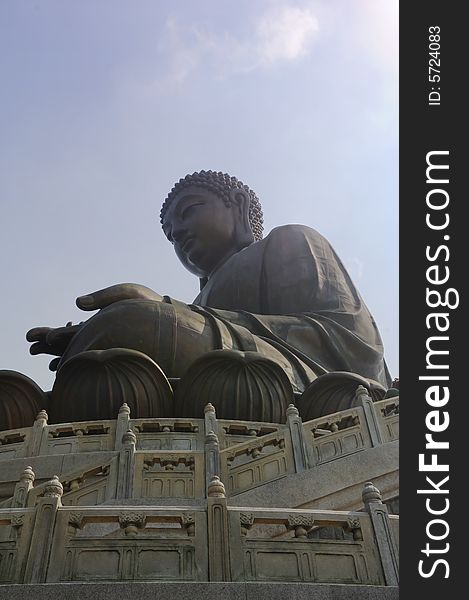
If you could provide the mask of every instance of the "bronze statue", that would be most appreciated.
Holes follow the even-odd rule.
[[[297,398],[316,379],[332,372],[348,372],[362,378],[377,389],[387,389],[390,380],[383,358],[383,347],[376,324],[343,265],[328,241],[313,229],[300,225],[287,225],[276,228],[264,238],[261,206],[254,192],[236,178],[219,172],[203,171],[186,176],[175,185],[163,204],[160,217],[163,229],[183,265],[200,279],[200,293],[190,306],[136,284],[120,284],[76,299],[79,309],[100,311],[83,323],[56,329],[36,328],[27,332],[32,354],[47,353],[60,357],[52,361],[51,368],[58,370],[57,378],[71,360],[88,352],[116,348],[137,351],[155,362],[175,386],[194,363],[216,350],[262,357],[275,364],[285,373]],[[247,418],[242,410],[235,418]]]

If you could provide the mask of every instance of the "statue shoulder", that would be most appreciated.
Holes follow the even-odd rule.
[[[275,237],[283,235],[290,235],[294,236],[299,235],[312,236],[321,235],[318,231],[306,225],[301,225],[298,223],[291,223],[288,225],[279,225],[278,227],[274,227],[270,233],[265,237],[267,238],[271,236]]]
[[[320,247],[329,246],[329,242],[318,232],[312,228],[301,224],[289,224],[276,227],[262,240],[258,243],[271,249],[276,248],[281,251],[289,250],[294,252],[296,248],[300,249],[306,244],[308,247],[313,248],[319,245]]]

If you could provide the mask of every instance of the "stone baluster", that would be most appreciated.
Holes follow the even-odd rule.
[[[131,498],[133,495],[133,489],[135,462],[136,435],[129,429],[122,437],[122,447],[119,454],[118,476],[117,483],[117,492],[116,496],[118,499],[127,498]]]
[[[380,425],[378,421],[372,399],[369,395],[367,389],[361,385],[356,389],[354,405],[363,407],[364,417],[369,433],[371,441],[373,447],[380,445],[384,442],[383,441],[380,429]]]
[[[139,531],[144,529],[146,524],[146,517],[144,513],[137,512],[131,511],[133,512],[122,512],[119,517],[119,521],[120,527],[124,529],[125,535],[129,537],[135,537],[138,535]]]
[[[211,432],[218,436],[219,434],[218,422],[217,420],[215,407],[209,402],[204,409],[205,433],[206,436]]]
[[[33,484],[35,479],[35,474],[33,471],[31,466],[28,466],[21,474],[18,482],[15,487],[14,493],[11,504],[12,508],[23,508],[27,506],[27,502],[29,491],[33,488]]]
[[[48,415],[45,410],[41,410],[38,414],[32,428],[31,436],[29,441],[27,453],[28,456],[36,456],[40,455],[42,447],[45,430],[48,424]]]
[[[287,529],[293,529],[295,537],[296,538],[303,540],[307,539],[307,534],[312,528],[314,524],[314,518],[309,515],[300,515],[296,514],[294,515],[289,515],[287,522]]]
[[[295,471],[298,473],[303,471],[309,468],[309,462],[303,434],[303,426],[301,418],[300,418],[298,409],[291,403],[286,410],[287,423],[289,428],[293,453],[295,467]]]
[[[220,476],[220,462],[219,443],[217,435],[213,431],[209,431],[205,439],[205,463],[206,485],[207,493],[211,482],[214,476]]]
[[[385,584],[391,586],[397,586],[399,578],[397,551],[391,529],[387,506],[382,502],[380,492],[371,482],[367,482],[363,488],[362,497],[366,511],[370,516],[371,521],[385,579]]]
[[[36,512],[34,524],[26,566],[24,578],[24,583],[42,583],[47,581],[47,574],[51,549],[53,541],[57,512],[62,505],[61,498],[63,494],[63,487],[56,475],[45,484],[43,496],[39,498],[36,508]]]
[[[119,451],[122,449],[123,441],[123,437],[126,432],[130,430],[130,410],[129,406],[125,403],[123,403],[119,410],[117,419],[115,437],[115,450]]]
[[[214,476],[211,481],[208,487],[208,497],[207,502],[209,561],[209,581],[231,581],[229,536],[227,503],[226,499],[225,488],[218,476]]]

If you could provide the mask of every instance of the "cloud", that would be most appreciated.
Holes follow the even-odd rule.
[[[304,7],[302,8],[288,5],[274,7],[261,16],[256,25],[257,40],[254,45],[254,62],[256,66],[271,65],[280,61],[292,61],[305,56],[310,52],[313,40],[319,29],[318,21],[310,8]]]
[[[181,26],[174,18],[169,18],[165,23],[163,39],[162,38],[161,47],[165,52],[169,53],[167,78],[169,83],[179,85],[183,83],[187,78],[199,65],[207,54],[214,52],[217,46],[216,41],[211,38],[211,36],[196,26],[186,27]]]
[[[319,23],[311,8],[295,6],[287,3],[274,3],[249,23],[241,35],[234,35],[227,30],[214,33],[200,24],[184,25],[171,16],[166,22],[160,48],[168,57],[166,79],[166,83],[181,85],[202,64],[209,64],[219,76],[268,68],[302,59],[311,52],[313,42],[319,30]]]

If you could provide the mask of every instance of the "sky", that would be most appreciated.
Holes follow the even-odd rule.
[[[198,281],[180,265],[159,224],[159,208],[174,183],[187,174],[205,168],[235,175],[255,191],[263,206],[265,232],[289,222],[310,225],[325,236],[341,257],[376,320],[384,342],[386,359],[393,377],[398,371],[398,0],[106,0],[0,0],[0,367],[25,373],[46,390],[51,389],[54,376],[48,369],[49,356],[30,356],[24,332],[35,326],[60,326],[90,317],[75,306],[75,297],[120,282],[138,282],[181,301],[191,302],[198,293]]]

